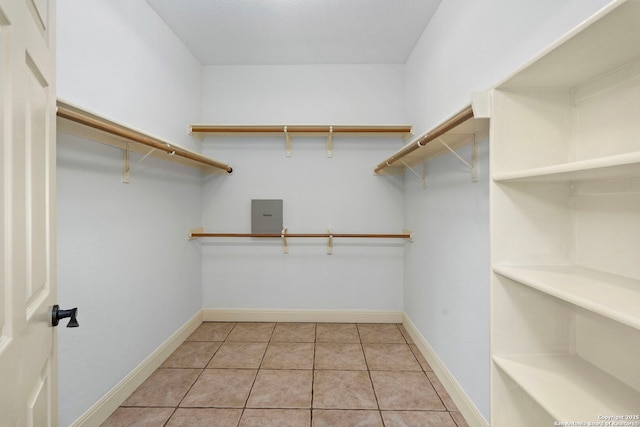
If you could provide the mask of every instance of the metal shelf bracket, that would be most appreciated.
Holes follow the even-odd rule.
[[[123,177],[122,181],[126,184],[129,184],[130,173],[143,161],[153,153],[157,149],[153,148],[148,152],[134,164],[130,166],[130,154],[129,143],[127,142],[123,151]]]
[[[427,189],[427,164],[426,159],[423,163],[422,172],[422,174],[419,173],[404,161],[405,160],[400,159],[400,162],[409,170],[420,179],[422,183],[423,189]]]
[[[472,181],[477,183],[478,179],[477,169],[478,153],[478,146],[475,137],[475,135],[471,135],[472,139],[472,154],[471,163],[468,162],[463,158],[453,149],[441,138],[436,139],[454,155],[465,165],[470,169]]]

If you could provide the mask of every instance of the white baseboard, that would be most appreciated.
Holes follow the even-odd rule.
[[[202,321],[209,321],[264,322],[319,322],[342,323],[402,323],[403,317],[403,311],[385,310],[333,310],[273,309],[202,309]]]
[[[166,359],[204,321],[223,321],[302,322],[361,323],[402,323],[414,342],[436,374],[456,405],[471,427],[489,427],[487,422],[407,315],[403,311],[337,310],[280,310],[258,309],[203,309],[195,315],[122,380],[108,392],[70,426],[75,427],[86,427],[99,425],[129,397]]]
[[[443,363],[430,345],[407,315],[403,312],[403,326],[425,358],[461,413],[464,417],[470,427],[489,427],[489,424]]]
[[[176,350],[202,322],[202,313],[201,311],[196,314],[162,344],[150,355],[99,400],[71,425],[73,427],[90,427],[99,425],[107,419],[137,388],[141,384]]]

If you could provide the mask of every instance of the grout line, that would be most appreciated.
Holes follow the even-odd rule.
[[[165,427],[180,407],[180,405],[206,370],[208,365],[226,342],[236,342],[234,341],[226,341],[239,322],[235,322],[233,326],[226,335],[222,341],[203,340],[206,342],[219,342],[220,344],[205,364],[204,368],[157,368],[160,369],[200,369],[200,372],[185,394],[175,407],[171,406],[131,406],[129,407],[150,408],[169,408],[173,410],[167,421],[163,424]],[[194,407],[188,409],[240,409],[241,411],[238,421],[238,426],[246,410],[249,398],[257,380],[257,377],[260,371],[270,344],[271,344],[277,325],[283,322],[251,322],[254,323],[275,323],[257,369],[255,369],[256,373],[243,407],[239,408],[213,407]],[[419,412],[444,412],[448,413],[454,424],[459,427],[460,426],[452,414],[460,411],[451,411],[445,404],[444,400],[422,366],[417,356],[410,348],[411,344],[407,341],[407,337],[403,334],[399,327],[395,324],[404,339],[414,358],[421,368],[422,374],[426,376],[443,406],[445,410],[419,410]],[[312,363],[311,403],[309,408],[310,422],[310,426],[313,423],[315,374],[318,371],[324,371],[316,368],[316,352],[318,343],[318,323],[314,323],[314,333]],[[383,409],[381,409],[371,375],[371,370],[365,353],[359,326],[355,323],[357,333],[360,347],[364,358],[367,373],[369,377],[376,402],[377,410],[374,409],[378,414],[383,426],[386,425],[382,416]],[[334,408],[330,409],[316,408],[317,410],[336,411],[371,411],[372,409],[346,409]],[[326,371],[352,371],[361,372],[364,370],[358,369],[326,369]],[[306,408],[258,408],[261,409],[297,409],[306,410]],[[218,368],[221,369],[239,369],[254,370],[254,368]],[[398,409],[393,412],[413,412],[413,410],[406,410]],[[284,341],[281,343],[298,343],[298,341]],[[326,342],[335,344],[337,342],[328,341]],[[297,370],[281,368],[285,370]],[[389,369],[393,372],[397,369]]]
[[[310,427],[313,425],[313,417],[314,395],[315,381],[316,363],[317,329],[317,322],[314,325],[314,334],[313,351],[312,372],[311,395],[311,400],[309,409],[310,413],[309,423]]]
[[[360,335],[360,331],[358,325],[356,325],[360,342],[361,347],[367,370],[367,374],[368,374],[371,385],[375,400],[376,400],[377,411],[380,421],[384,427],[385,425],[384,419],[382,416],[382,411],[380,407],[379,401],[373,381],[371,376],[371,372],[364,348],[364,344]]]
[[[165,427],[169,422],[173,416],[176,412],[178,408],[179,407],[175,407],[172,412],[171,414],[163,424],[163,427]]]

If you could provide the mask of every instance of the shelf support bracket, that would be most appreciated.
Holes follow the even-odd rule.
[[[130,155],[129,144],[127,141],[125,144],[125,148],[123,151],[123,175],[122,182],[126,184],[129,184],[130,167]]]
[[[464,159],[441,138],[436,139],[441,143],[453,154],[464,164],[470,169],[471,173],[472,181],[477,182],[477,165],[478,151],[477,144],[475,139],[475,135],[473,135],[472,148],[472,162],[471,164]]]
[[[400,161],[403,165],[420,179],[423,185],[423,189],[427,189],[426,172],[426,161],[424,161],[423,166],[422,174],[420,174],[403,160],[401,158]]]
[[[133,165],[130,164],[130,154],[129,145],[130,144],[126,143],[126,147],[123,153],[123,183],[129,184],[130,172],[133,170],[156,150],[155,148],[151,148],[149,152],[148,152]]]
[[[291,157],[291,135],[289,134],[287,126],[284,126],[285,143],[286,149],[286,157]]]
[[[327,139],[327,158],[331,158],[333,154],[333,126],[329,126],[329,133]]]
[[[473,138],[472,147],[472,168],[471,172],[472,176],[472,181],[477,183],[478,179],[478,172],[477,168],[479,151],[478,145],[474,134],[472,137]]]
[[[286,236],[287,234],[287,228],[284,228],[281,233],[281,237],[283,241],[283,253],[285,254],[289,254],[288,240]]]
[[[328,235],[327,251],[327,255],[332,255],[333,239],[332,231],[330,227],[328,230],[329,237]]]

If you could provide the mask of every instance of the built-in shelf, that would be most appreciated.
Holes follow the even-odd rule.
[[[494,265],[493,270],[496,273],[515,281],[626,325],[640,330],[640,281],[598,271],[574,265],[536,266],[510,266]]]
[[[556,420],[562,422],[595,422],[602,421],[598,416],[620,416],[640,414],[640,392],[627,385],[576,355],[550,354],[551,355],[493,356],[493,362],[517,384],[536,402]],[[636,423],[640,420],[629,420]]]
[[[197,135],[205,135],[236,136],[241,137],[266,135],[277,136],[284,136],[286,157],[291,157],[292,149],[292,137],[327,137],[327,157],[333,157],[333,137],[400,137],[404,140],[411,136],[413,131],[413,126],[408,124],[392,125],[377,125],[343,124],[338,125],[318,124],[270,125],[266,124],[246,125],[220,124],[190,124],[189,129],[190,133]]]
[[[512,172],[497,173],[493,175],[493,180],[497,182],[555,182],[621,178],[632,177],[640,177],[640,152],[629,153],[585,160],[543,167],[520,170]]]
[[[126,150],[140,153],[201,170],[205,173],[232,173],[232,168],[228,165],[144,132],[135,129],[61,100],[57,100],[58,131],[79,136],[94,141],[117,147]]]
[[[640,48],[640,0],[613,0],[491,91],[490,204],[492,269],[491,280],[491,420],[494,427],[560,425],[605,425],[604,416],[640,416],[640,274],[637,244],[640,233]],[[639,424],[640,419],[609,420]]]

